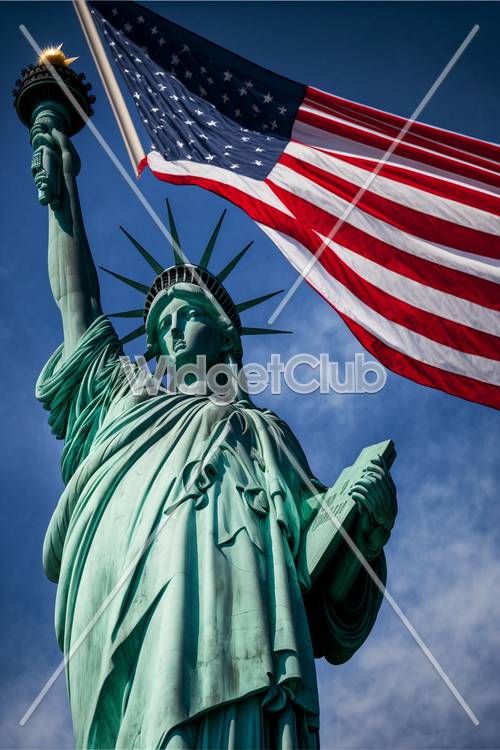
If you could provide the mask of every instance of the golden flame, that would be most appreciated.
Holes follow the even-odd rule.
[[[62,43],[57,47],[47,47],[41,50],[37,64],[41,65],[49,63],[53,65],[63,65],[68,66],[78,59],[77,57],[68,58],[62,50]]]

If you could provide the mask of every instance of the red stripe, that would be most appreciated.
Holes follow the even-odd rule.
[[[383,267],[440,291],[448,293],[495,310],[500,310],[500,286],[492,282],[412,255],[374,237],[351,225],[343,223],[335,235],[335,242],[379,264]],[[295,216],[302,222],[307,221],[310,226],[327,237],[335,225],[335,219],[324,210],[269,182],[277,195]]]
[[[310,246],[314,236],[299,222],[259,200],[250,197],[245,193],[233,187],[210,179],[192,176],[182,176],[165,174],[152,171],[159,179],[177,184],[195,184],[221,195],[243,209],[255,220],[282,231],[289,236],[294,237],[306,247]],[[411,317],[415,310],[417,314],[417,325],[420,317],[434,320],[444,338],[449,340],[449,326],[450,322],[429,313],[425,313],[380,291],[353,272],[331,253],[323,253],[319,261],[324,265],[325,256],[328,255],[328,265],[347,280],[346,286],[352,284],[358,297],[374,309],[373,289],[377,295],[377,303],[383,298],[396,302],[397,310],[395,316],[385,316],[396,321],[407,312]],[[494,348],[497,356],[499,350],[498,343],[493,347],[493,341],[498,338],[461,325],[452,323],[451,327],[455,326],[452,343],[433,337],[427,329],[423,335],[456,348],[455,344],[459,339],[461,346],[460,351],[467,351],[471,344],[475,354],[477,348],[475,341],[484,337],[488,340],[487,349]],[[443,372],[442,378],[449,375],[451,380],[469,380],[474,383],[478,382],[486,391],[488,385],[463,376],[454,375],[429,366],[429,370],[435,370],[439,373]],[[413,326],[408,326],[408,318],[402,323],[411,330],[418,330]],[[473,396],[463,396],[484,403],[489,403]],[[483,356],[487,356],[483,346],[479,353]],[[452,393],[451,389],[442,387],[438,382],[437,386]],[[437,383],[428,383],[435,387]],[[326,269],[333,275],[332,270]],[[460,338],[463,333],[464,339]]]
[[[423,385],[440,390],[467,400],[495,408],[500,410],[500,390],[498,386],[482,382],[472,378],[455,374],[427,364],[399,352],[385,344],[348,317],[339,313],[354,335],[367,350],[389,369],[396,373]]]
[[[450,180],[443,179],[433,174],[410,169],[401,165],[393,164],[389,161],[378,168],[378,175],[446,199],[455,201],[463,204],[492,214],[500,217],[500,197],[477,188],[471,188],[462,183]],[[371,173],[379,163],[376,159],[363,158],[339,152],[332,155],[326,152],[322,152],[322,157],[334,160],[338,159],[363,169]]]
[[[424,151],[403,141],[396,146],[392,153],[457,174],[497,187],[500,187],[500,175],[487,172],[480,168],[456,162],[447,157],[431,152]],[[345,123],[335,122],[316,114],[307,112],[299,109],[296,119],[323,131],[374,147],[385,152],[393,143],[392,139],[372,133],[367,133]],[[332,149],[336,144],[332,143]]]
[[[456,148],[500,163],[500,145],[479,139],[472,138],[467,136],[420,122],[416,122],[412,127],[412,131],[421,135]],[[405,118],[365,105],[335,96],[311,87],[307,87],[305,97],[315,104],[322,105],[326,107],[342,107],[346,112],[350,112],[355,115],[371,118],[401,130],[407,121]]]
[[[462,226],[408,207],[366,190],[357,201],[358,207],[376,218],[404,231],[431,242],[435,242],[464,251],[500,260],[500,237],[492,234]],[[283,153],[279,162],[350,203],[360,191],[360,187],[332,173]]]
[[[500,163],[496,160],[486,159],[473,153],[456,148],[439,141],[417,134],[413,122],[408,128],[408,121],[403,121],[402,127],[397,127],[369,118],[355,115],[351,112],[342,108],[334,108],[316,104],[306,99],[304,105],[338,118],[344,121],[387,136],[394,141],[400,134],[403,127],[407,128],[403,138],[404,142],[425,148],[469,164],[494,171],[500,175]]]

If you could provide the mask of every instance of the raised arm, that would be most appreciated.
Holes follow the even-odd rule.
[[[64,133],[64,122],[52,109],[38,114],[30,133],[33,150],[32,170],[41,205],[48,205],[49,221],[48,265],[50,284],[54,298],[61,312],[64,335],[64,356],[68,357],[85,331],[101,313],[98,277],[85,232],[76,181],[80,168],[80,159],[70,140]]]

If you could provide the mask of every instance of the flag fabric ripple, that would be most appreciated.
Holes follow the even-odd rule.
[[[381,169],[379,162],[405,125],[406,119],[289,80],[261,67],[177,25],[134,2],[90,2],[92,15],[125,81],[152,143],[141,167],[148,166],[155,176],[170,183],[198,185],[219,194],[247,211],[300,273],[311,265],[311,257],[324,247],[306,280],[332,305],[362,344],[388,368],[415,381],[473,401],[500,408],[500,146],[421,123],[414,123]],[[378,172],[363,195],[358,195],[376,168]]]

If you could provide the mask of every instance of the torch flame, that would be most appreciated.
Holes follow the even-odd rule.
[[[68,66],[79,58],[77,57],[68,58],[62,50],[63,42],[56,47],[47,47],[41,50],[38,61],[39,66],[49,63],[53,65],[61,65]]]

